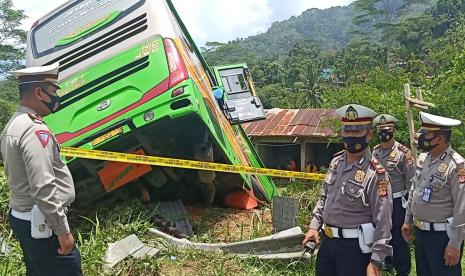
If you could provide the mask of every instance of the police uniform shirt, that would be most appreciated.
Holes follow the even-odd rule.
[[[391,239],[391,226],[392,228],[391,216],[392,208],[391,189],[387,175],[384,169],[376,159],[372,158],[370,150],[367,150],[365,155],[357,162],[351,165],[347,164],[346,157],[346,153],[336,157],[332,160],[327,174],[322,186],[321,196],[314,210],[310,228],[318,230],[325,224],[330,226],[348,229],[357,229],[359,225],[372,222],[375,228],[374,237],[373,252],[371,258],[378,261],[384,261],[386,256],[392,256],[392,248],[389,244]]]
[[[35,203],[43,213],[47,223],[57,235],[63,235],[69,232],[69,228],[64,208],[72,203],[75,197],[74,185],[70,171],[60,157],[59,144],[46,125],[34,111],[27,107],[19,106],[2,133],[1,142],[1,150],[3,159],[5,163],[5,170],[10,190],[10,208],[19,212],[29,212]]]
[[[392,189],[392,193],[395,193],[405,191],[409,191],[410,189],[412,179],[415,174],[414,160],[411,153],[410,149],[400,143],[395,141],[392,147],[386,150],[382,146],[378,145],[373,151],[373,156],[378,159],[387,171],[389,176]]]
[[[414,219],[424,222],[433,223],[444,223],[448,218],[453,217],[453,221],[451,229],[451,235],[449,245],[458,249],[465,238],[465,191],[464,186],[465,180],[464,159],[450,147],[436,159],[434,161],[429,153],[422,153],[418,159],[416,173],[411,190],[406,214],[405,223],[412,224]]]

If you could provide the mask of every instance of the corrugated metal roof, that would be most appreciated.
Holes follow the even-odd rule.
[[[336,118],[335,109],[282,109],[274,108],[266,111],[267,119],[243,124],[244,129],[249,136],[296,136],[319,137],[327,137],[337,135],[328,127],[324,126],[324,121],[331,118]]]

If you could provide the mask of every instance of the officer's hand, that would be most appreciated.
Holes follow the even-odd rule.
[[[367,268],[366,275],[369,276],[380,276],[382,275],[380,269],[378,267],[371,263],[370,262]]]
[[[447,246],[445,250],[445,256],[444,254],[445,264],[447,266],[453,266],[457,265],[460,259],[460,254],[459,250],[449,246]]]
[[[70,232],[66,234],[61,236],[58,236],[60,247],[57,251],[58,251],[58,254],[63,255],[69,255],[73,249],[74,247],[74,239],[71,233],[72,232]]]
[[[314,241],[318,246],[320,242],[319,233],[317,230],[313,229],[309,229],[305,236],[304,241],[303,239],[302,245],[305,246],[305,244],[309,241]]]
[[[409,242],[411,238],[411,234],[412,226],[411,224],[406,224],[404,223],[401,230],[402,230],[402,235],[405,241]]]

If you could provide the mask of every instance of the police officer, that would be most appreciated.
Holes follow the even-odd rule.
[[[343,125],[342,138],[346,150],[332,160],[322,188],[321,196],[313,212],[313,217],[308,231],[303,242],[314,241],[319,245],[319,229],[325,228],[317,258],[316,269],[316,276],[344,276],[381,275],[381,271],[384,267],[385,258],[392,255],[391,238],[391,214],[392,210],[391,189],[386,171],[377,159],[373,158],[368,145],[372,135],[371,124],[376,113],[372,110],[363,106],[353,104],[340,107],[336,112],[341,119]]]
[[[395,124],[399,121],[394,117],[387,114],[383,114],[378,116],[373,120],[376,127],[380,141],[380,145],[375,146],[373,153],[373,157],[377,158],[386,169],[390,177],[393,199],[392,228],[391,232],[392,236],[393,256],[392,260],[388,258],[388,263],[392,263],[396,271],[396,275],[409,275],[411,266],[410,253],[408,243],[403,239],[401,229],[404,222],[405,214],[405,209],[407,202],[408,192],[411,186],[410,182],[415,173],[414,160],[410,150],[405,146],[394,139],[395,130]]]
[[[448,118],[420,112],[421,124],[420,134],[418,138],[418,148],[426,152],[421,154],[417,161],[416,175],[413,179],[405,219],[405,223],[402,228],[403,235],[406,240],[410,240],[412,227],[415,225],[416,238],[415,242],[416,270],[418,276],[455,275],[461,275],[461,265],[460,261],[463,248],[463,243],[465,236],[465,192],[464,188],[465,178],[464,159],[456,152],[452,148],[450,144],[451,132],[451,127],[459,125],[460,121]]]
[[[58,63],[49,66],[37,67],[32,67],[13,72],[18,76],[20,99],[20,105],[4,129],[1,138],[1,151],[4,162],[8,185],[10,189],[9,216],[10,225],[22,248],[26,267],[26,275],[82,275],[81,268],[80,254],[74,243],[74,239],[71,233],[66,213],[68,207],[73,201],[75,197],[74,185],[70,171],[60,157],[59,144],[47,126],[42,117],[54,112],[59,108],[59,98],[56,93],[59,88],[57,84],[58,72]]]

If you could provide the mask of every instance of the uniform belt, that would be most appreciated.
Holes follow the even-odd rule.
[[[23,220],[30,221],[32,220],[32,215],[31,211],[26,212],[22,212],[16,211],[13,209],[11,209],[11,215],[16,218]],[[68,207],[63,207],[66,215],[68,212]]]
[[[11,210],[11,215],[16,218],[19,219],[27,221],[31,221],[32,217],[32,213],[30,211],[28,212],[19,212],[12,209]]]
[[[393,193],[392,197],[394,198],[392,199],[395,199],[405,196],[407,192],[408,191],[405,190],[401,191]]]
[[[416,219],[414,221],[415,226],[419,229],[425,231],[446,231],[447,229],[447,223],[435,223],[423,222]]]
[[[345,238],[349,239],[358,238],[358,229],[346,229],[335,227],[327,226],[326,224],[324,231],[326,235],[327,236],[331,238]]]

